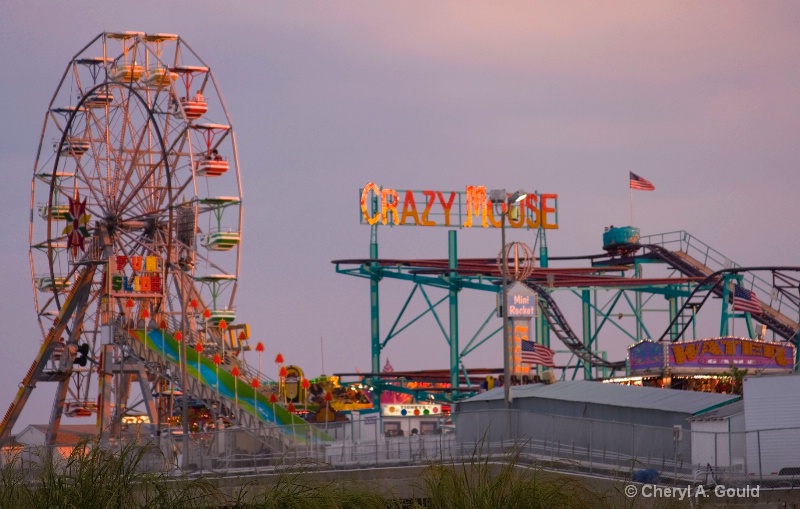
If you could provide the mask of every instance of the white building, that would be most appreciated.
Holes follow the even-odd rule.
[[[752,475],[776,475],[800,473],[800,440],[796,439],[800,431],[800,374],[754,376],[746,376],[743,386],[747,460],[747,474]]]
[[[702,467],[707,465],[710,473],[724,469],[728,471],[743,473],[745,462],[745,425],[744,402],[741,400],[689,418],[692,437],[692,464]]]
[[[55,442],[55,449],[63,458],[67,458],[78,443],[84,440],[94,440],[97,436],[97,428],[95,424],[87,425],[83,425],[61,424]],[[15,438],[16,442],[25,448],[25,454],[35,455],[36,448],[46,445],[46,440],[48,425],[32,424],[23,429]]]

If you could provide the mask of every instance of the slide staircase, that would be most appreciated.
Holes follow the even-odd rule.
[[[271,403],[267,392],[251,386],[251,380],[233,376],[230,371],[237,365],[235,361],[228,360],[224,363],[217,365],[207,355],[198,352],[188,344],[184,347],[171,333],[157,329],[127,329],[119,327],[117,331],[117,340],[129,345],[133,354],[150,365],[166,360],[178,373],[183,359],[186,367],[188,386],[183,388],[184,392],[204,401],[221,400],[227,408],[235,414],[240,425],[249,430],[257,430],[258,434],[273,451],[283,451],[299,445],[327,442],[333,439],[323,431],[278,404]],[[243,367],[239,367],[240,371],[245,371]]]

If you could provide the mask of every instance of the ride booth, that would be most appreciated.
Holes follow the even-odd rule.
[[[745,373],[749,375],[792,373],[795,366],[795,347],[791,344],[728,336],[689,341],[663,342],[645,340],[628,348],[628,360],[631,376],[617,382],[629,385],[639,385],[706,392],[741,394],[742,379]]]
[[[442,434],[449,412],[449,405],[435,404],[381,404],[381,411],[383,432],[386,437],[396,437],[401,436]]]

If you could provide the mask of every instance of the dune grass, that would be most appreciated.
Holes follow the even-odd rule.
[[[430,465],[422,477],[426,495],[426,507],[430,509],[485,509],[501,507],[506,509],[555,508],[570,508],[597,507],[597,498],[578,481],[567,476],[547,474],[541,469],[520,463],[520,447],[515,447],[511,451],[500,454],[487,454],[479,444],[467,460],[459,461],[441,461]]]
[[[520,446],[501,453],[486,453],[479,444],[469,457],[464,459],[440,459],[427,465],[414,482],[412,499],[404,500],[392,493],[382,492],[366,482],[330,480],[336,476],[319,476],[317,467],[307,465],[283,469],[270,476],[255,477],[251,480],[233,480],[233,493],[223,490],[221,480],[230,482],[230,478],[204,477],[193,479],[165,473],[157,468],[149,468],[154,458],[157,465],[163,457],[157,448],[132,446],[112,451],[87,442],[78,445],[66,459],[54,462],[43,456],[24,463],[18,456],[0,468],[0,508],[30,509],[51,508],[109,509],[114,508],[196,509],[213,508],[238,509],[438,509],[541,508],[638,507],[642,500],[628,500],[615,488],[602,492],[592,489],[575,477],[551,472],[520,460]],[[660,507],[676,507],[673,503]]]
[[[0,469],[0,507],[20,509],[35,508],[84,508],[88,509],[123,508],[169,508],[173,509],[219,507],[224,501],[216,490],[205,480],[178,479],[163,472],[148,471],[144,462],[145,455],[152,453],[153,449],[130,445],[116,451],[100,448],[97,443],[82,442],[75,447],[67,458],[55,459],[48,455],[42,454],[23,463],[21,456],[14,457]]]

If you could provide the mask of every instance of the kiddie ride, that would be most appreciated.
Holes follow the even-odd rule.
[[[0,425],[0,442],[5,441],[38,383],[51,382],[57,386],[47,433],[47,444],[56,444],[62,418],[94,417],[101,441],[124,440],[134,434],[126,423],[141,422],[138,433],[156,438],[177,425],[185,431],[237,426],[256,434],[264,448],[274,451],[329,438],[287,409],[288,398],[278,398],[277,384],[244,361],[250,329],[236,317],[234,299],[239,279],[242,207],[241,184],[235,140],[216,80],[201,58],[176,34],[101,33],[67,64],[67,69],[48,107],[33,171],[29,245],[35,309],[43,342]]]

